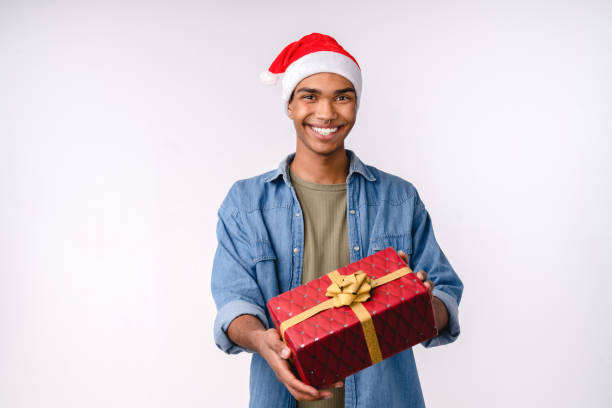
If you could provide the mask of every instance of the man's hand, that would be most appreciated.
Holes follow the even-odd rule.
[[[427,280],[427,273],[422,270],[418,272],[417,271],[416,275],[423,283],[428,290],[430,297],[432,301],[432,305],[434,312],[434,317],[436,326],[439,333],[445,328],[448,323],[448,312],[443,302],[432,294],[434,287],[434,282]],[[398,252],[398,254],[407,265],[409,262],[408,255],[400,249]]]
[[[278,380],[283,383],[292,395],[299,401],[310,401],[322,399],[327,399],[332,397],[331,391],[327,389],[319,390],[304,383],[295,377],[287,360],[290,356],[290,351],[280,338],[278,333],[274,328],[258,333],[257,350],[262,357],[266,360],[275,373]],[[336,382],[333,387],[339,388],[343,386],[343,382]]]
[[[309,401],[332,398],[332,392],[328,389],[319,390],[300,381],[293,373],[287,360],[290,356],[290,350],[282,341],[278,333],[275,329],[271,329],[265,330],[264,326],[255,316],[247,315],[241,315],[232,321],[228,329],[228,335],[233,341],[242,346],[257,352],[264,358],[275,373],[278,380],[283,383],[290,393],[299,401]],[[344,386],[343,382],[338,382],[332,385],[337,388]]]

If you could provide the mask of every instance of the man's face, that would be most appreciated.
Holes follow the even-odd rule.
[[[356,94],[352,83],[343,76],[332,73],[318,73],[303,79],[295,88],[292,100],[288,103],[288,114],[294,123],[299,147],[306,148],[316,154],[327,156],[331,155],[344,147],[344,140],[354,125],[356,118]]]

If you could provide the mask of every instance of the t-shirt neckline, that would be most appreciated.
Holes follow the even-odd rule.
[[[346,183],[334,184],[323,184],[307,181],[303,179],[298,176],[289,168],[290,177],[293,183],[305,188],[313,190],[322,191],[339,191],[346,190]]]

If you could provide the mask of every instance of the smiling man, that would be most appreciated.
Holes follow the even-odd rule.
[[[296,132],[296,151],[281,161],[278,169],[235,183],[220,207],[217,234],[219,243],[213,265],[211,288],[218,310],[214,330],[216,344],[226,353],[251,352],[250,407],[259,407],[414,407],[425,407],[412,349],[406,350],[334,384],[332,388],[318,390],[301,382],[295,375],[288,361],[290,353],[274,328],[266,309],[267,300],[277,295],[389,246],[396,249],[430,291],[439,336],[421,343],[427,348],[453,342],[459,335],[458,307],[464,286],[435,240],[430,217],[413,185],[403,179],[362,163],[353,151],[345,149],[344,141],[354,126],[361,96],[362,77],[358,62],[330,36],[314,33],[286,46],[262,78],[270,84],[282,76],[282,95]]]

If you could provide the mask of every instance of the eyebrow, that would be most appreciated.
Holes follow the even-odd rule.
[[[340,94],[348,92],[352,92],[356,94],[356,93],[355,89],[351,87],[348,87],[343,89],[337,90],[333,93],[336,94]]]
[[[306,88],[304,87],[297,90],[296,93],[303,92],[317,94],[321,94],[321,91],[317,89],[311,88]],[[348,88],[345,88],[334,91],[334,94],[340,94],[348,92],[352,92],[356,94],[356,93],[355,89],[351,87],[346,87]]]

